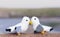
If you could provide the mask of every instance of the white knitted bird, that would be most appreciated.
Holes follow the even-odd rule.
[[[7,31],[11,32],[15,30],[18,34],[19,35],[21,34],[19,33],[24,33],[28,28],[30,21],[29,17],[25,16],[23,17],[21,22],[13,26],[7,28],[6,31]]]
[[[52,27],[43,25],[41,24],[40,23],[39,19],[37,17],[33,16],[31,19],[33,26],[34,32],[41,32],[41,34],[45,34],[43,33],[51,31],[54,29]]]

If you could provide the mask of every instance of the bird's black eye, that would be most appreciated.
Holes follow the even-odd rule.
[[[36,18],[33,19],[36,20]]]
[[[28,21],[27,19],[26,21]]]

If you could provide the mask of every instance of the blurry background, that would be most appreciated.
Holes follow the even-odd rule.
[[[55,29],[51,32],[58,32],[59,34],[60,30],[60,7],[59,3],[60,5],[60,0],[0,0],[0,34],[3,33],[7,33],[5,30],[6,28],[17,24],[18,22],[19,24],[23,16],[29,16],[31,18],[33,16],[37,16],[40,20],[41,24],[51,26]],[[26,32],[32,31],[33,30],[30,30]],[[30,29],[32,29],[31,26]]]
[[[41,8],[29,9],[21,8],[23,9],[19,8],[14,8],[10,9],[6,8],[0,8],[0,17],[2,18],[6,18],[4,17],[9,18],[18,18],[23,16],[27,16],[31,17],[32,16],[45,17],[60,17],[60,8]]]

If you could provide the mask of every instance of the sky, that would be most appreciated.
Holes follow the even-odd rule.
[[[59,8],[60,6],[60,0],[0,0],[0,8]]]

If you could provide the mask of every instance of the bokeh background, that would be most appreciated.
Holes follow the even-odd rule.
[[[29,16],[29,17],[33,16],[42,17],[47,17],[45,18],[50,17],[60,17],[60,8],[36,8],[32,9],[20,8],[10,8],[12,9],[6,8],[0,8],[0,17],[2,18],[6,18],[4,17],[9,18],[18,18],[24,16]]]

